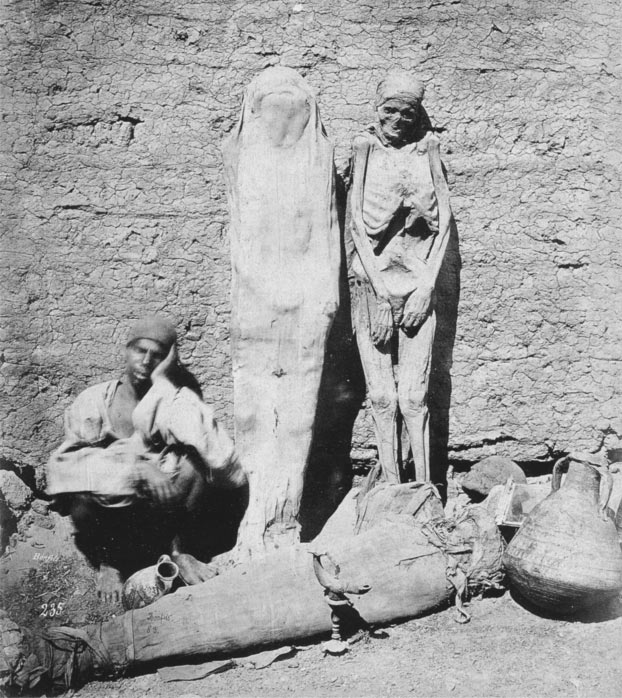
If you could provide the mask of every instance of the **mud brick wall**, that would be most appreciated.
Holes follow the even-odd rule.
[[[622,355],[620,217],[620,13],[616,0],[566,0],[562,4],[529,0],[389,0],[288,2],[279,0],[5,0],[2,11],[2,256],[2,459],[38,467],[61,436],[62,411],[83,386],[119,372],[126,329],[142,312],[162,310],[179,321],[182,353],[229,424],[232,410],[228,334],[230,277],[226,203],[218,145],[237,119],[243,88],[262,67],[279,63],[297,68],[317,90],[324,121],[342,166],[351,136],[371,119],[372,95],[380,75],[391,66],[414,69],[427,84],[426,106],[434,124],[440,128],[459,236],[446,277],[461,282],[457,318],[449,318],[441,338],[443,386],[431,399],[448,413],[450,458],[470,460],[489,453],[506,453],[525,461],[562,450],[616,448],[622,435],[620,372]],[[364,413],[356,423],[355,447],[370,448],[370,424]]]

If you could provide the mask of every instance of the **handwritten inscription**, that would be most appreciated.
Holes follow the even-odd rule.
[[[60,602],[56,603],[53,602],[49,603],[44,603],[40,605],[42,610],[40,614],[41,617],[49,617],[51,618],[59,616],[62,614],[64,607],[64,602]]]
[[[161,632],[161,624],[172,620],[172,614],[159,612],[154,612],[152,611],[148,613],[145,634],[157,634]]]
[[[33,560],[43,562],[59,562],[61,558],[59,554],[53,554],[35,553],[33,556]]]
[[[172,620],[172,614],[150,612],[147,617],[147,622],[163,622]]]

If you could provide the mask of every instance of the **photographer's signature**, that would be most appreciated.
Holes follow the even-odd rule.
[[[33,554],[33,560],[41,562],[59,562],[62,557],[58,554],[52,554],[38,553],[39,552]]]

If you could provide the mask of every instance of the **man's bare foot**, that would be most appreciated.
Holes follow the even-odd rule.
[[[97,595],[100,600],[106,603],[118,603],[121,598],[121,592],[123,585],[122,578],[118,570],[108,565],[102,563],[99,568],[97,575],[96,585],[97,589]]]
[[[217,575],[218,571],[213,565],[201,562],[191,555],[186,553],[172,551],[171,556],[172,560],[176,563],[179,568],[179,576],[186,585],[194,585],[208,580]]]

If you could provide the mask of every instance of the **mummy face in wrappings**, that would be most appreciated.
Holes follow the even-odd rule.
[[[397,98],[391,98],[377,108],[377,116],[379,125],[382,132],[388,143],[394,147],[398,147],[412,141],[419,119],[419,104],[407,101]]]
[[[271,144],[276,147],[286,147],[295,143],[300,139],[309,120],[310,108],[307,97],[303,92],[293,86],[289,89],[270,92],[259,96],[254,105],[253,111],[259,119]]]
[[[251,95],[251,111],[273,147],[287,147],[296,143],[301,137],[309,122],[311,111],[311,96],[308,86],[294,70],[282,67],[274,67],[266,70],[257,77],[253,85]]]
[[[389,71],[377,87],[375,104],[377,117],[377,128],[387,144],[396,147],[400,147],[417,139],[417,133],[422,111],[421,106],[425,91],[423,83],[409,72],[397,69]]]

